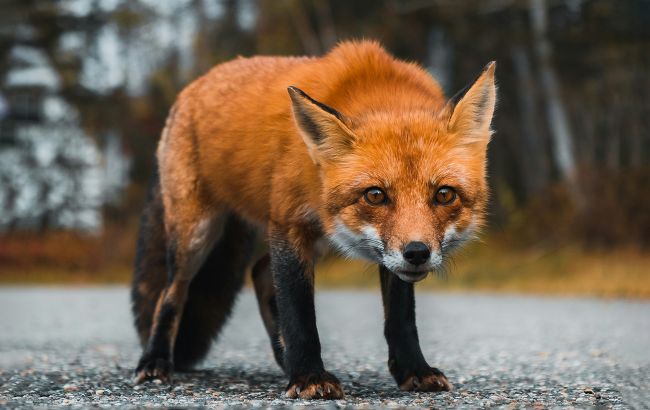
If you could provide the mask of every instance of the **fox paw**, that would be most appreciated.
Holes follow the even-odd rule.
[[[293,399],[299,398],[302,399],[340,399],[344,397],[344,391],[340,382],[337,378],[328,372],[323,371],[318,373],[311,374],[293,379],[290,383],[286,392],[286,397]]]
[[[163,358],[154,358],[146,356],[143,356],[140,360],[136,369],[135,372],[134,384],[139,384],[148,380],[158,379],[165,383],[171,383],[171,377],[173,370],[173,365],[171,361]]]
[[[420,372],[407,376],[405,380],[399,384],[400,390],[407,391],[432,392],[451,391],[453,387],[444,374],[436,368],[430,368],[429,371]]]

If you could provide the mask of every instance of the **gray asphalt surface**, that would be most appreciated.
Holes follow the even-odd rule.
[[[456,388],[452,393],[421,393],[399,392],[386,368],[387,349],[382,334],[382,316],[379,292],[317,292],[318,319],[326,367],[343,381],[347,399],[331,402],[286,400],[283,395],[286,379],[274,363],[252,293],[242,293],[233,317],[199,371],[176,375],[173,387],[150,382],[137,388],[131,385],[132,370],[140,351],[131,322],[127,288],[0,288],[0,407],[43,406],[126,406],[203,407],[312,405],[327,408],[354,406],[371,407],[473,407],[502,406],[514,407],[601,406],[608,408],[648,408],[650,401],[650,303],[588,299],[527,297],[497,295],[420,293],[417,297],[421,345],[429,363],[442,369]]]

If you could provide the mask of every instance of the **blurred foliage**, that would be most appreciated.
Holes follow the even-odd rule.
[[[116,24],[124,42],[136,42],[143,29],[162,19],[152,2],[140,0],[117,2],[115,9],[104,10],[94,1],[88,13],[81,15],[63,14],[55,1],[9,0],[3,3],[0,22],[25,23],[37,29],[30,43],[46,50],[65,82],[61,93],[80,110],[84,130],[97,137],[106,129],[119,129],[126,155],[133,157],[130,184],[121,203],[106,208],[107,232],[121,228],[139,212],[154,161],[154,150],[170,106],[181,87],[214,65],[240,55],[267,54],[323,54],[343,38],[377,38],[396,56],[419,62],[436,74],[449,96],[466,86],[489,60],[498,60],[499,106],[493,125],[497,132],[490,146],[491,231],[514,247],[554,246],[573,243],[599,248],[621,247],[648,250],[650,241],[650,1],[642,0],[401,0],[190,0],[174,2],[177,14],[190,9],[197,18],[188,56],[193,56],[189,67],[186,53],[172,52],[153,69],[140,93],[129,92],[125,85],[100,94],[79,84],[83,59],[58,51],[60,37],[71,30],[93,37],[106,25]],[[0,36],[0,57],[18,40],[6,27]],[[209,18],[208,8],[217,5],[219,14]]]
[[[0,235],[0,275],[10,272],[22,272],[50,270],[58,270],[74,272],[86,272],[93,274],[106,268],[113,269],[117,268],[124,270],[130,266],[135,254],[135,242],[136,220],[130,220],[122,225],[112,224],[105,228],[102,235],[89,236],[88,234],[62,230],[43,232],[36,236],[31,232],[17,232],[10,235]]]

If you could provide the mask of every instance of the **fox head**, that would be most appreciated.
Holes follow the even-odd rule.
[[[487,197],[486,170],[486,153],[491,134],[490,126],[496,102],[495,63],[490,63],[476,80],[458,100],[451,100],[437,112],[426,109],[411,109],[400,112],[370,112],[353,119],[313,99],[295,87],[289,87],[295,121],[311,157],[320,170],[323,208],[320,212],[325,231],[332,243],[346,256],[365,259],[383,265],[402,279],[409,282],[420,281],[429,273],[440,269],[451,251],[472,237],[483,222]]]

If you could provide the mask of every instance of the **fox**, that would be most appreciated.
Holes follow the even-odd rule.
[[[240,57],[216,66],[181,91],[171,109],[156,149],[157,168],[141,219],[131,296],[135,325],[143,350],[135,371],[135,384],[156,378],[171,383],[173,372],[190,369],[204,358],[230,313],[249,271],[275,359],[287,378],[286,397],[308,399],[343,399],[345,390],[337,377],[324,368],[314,306],[314,265],[328,247],[337,250],[345,257],[361,259],[377,265],[384,311],[384,333],[388,348],[388,369],[402,391],[449,391],[453,386],[441,370],[428,364],[421,350],[416,327],[414,285],[432,273],[441,272],[456,249],[477,235],[484,224],[488,193],[486,163],[496,101],[495,62],[488,63],[475,80],[449,99],[437,81],[420,65],[395,58],[376,40],[342,41],[322,57]]]

